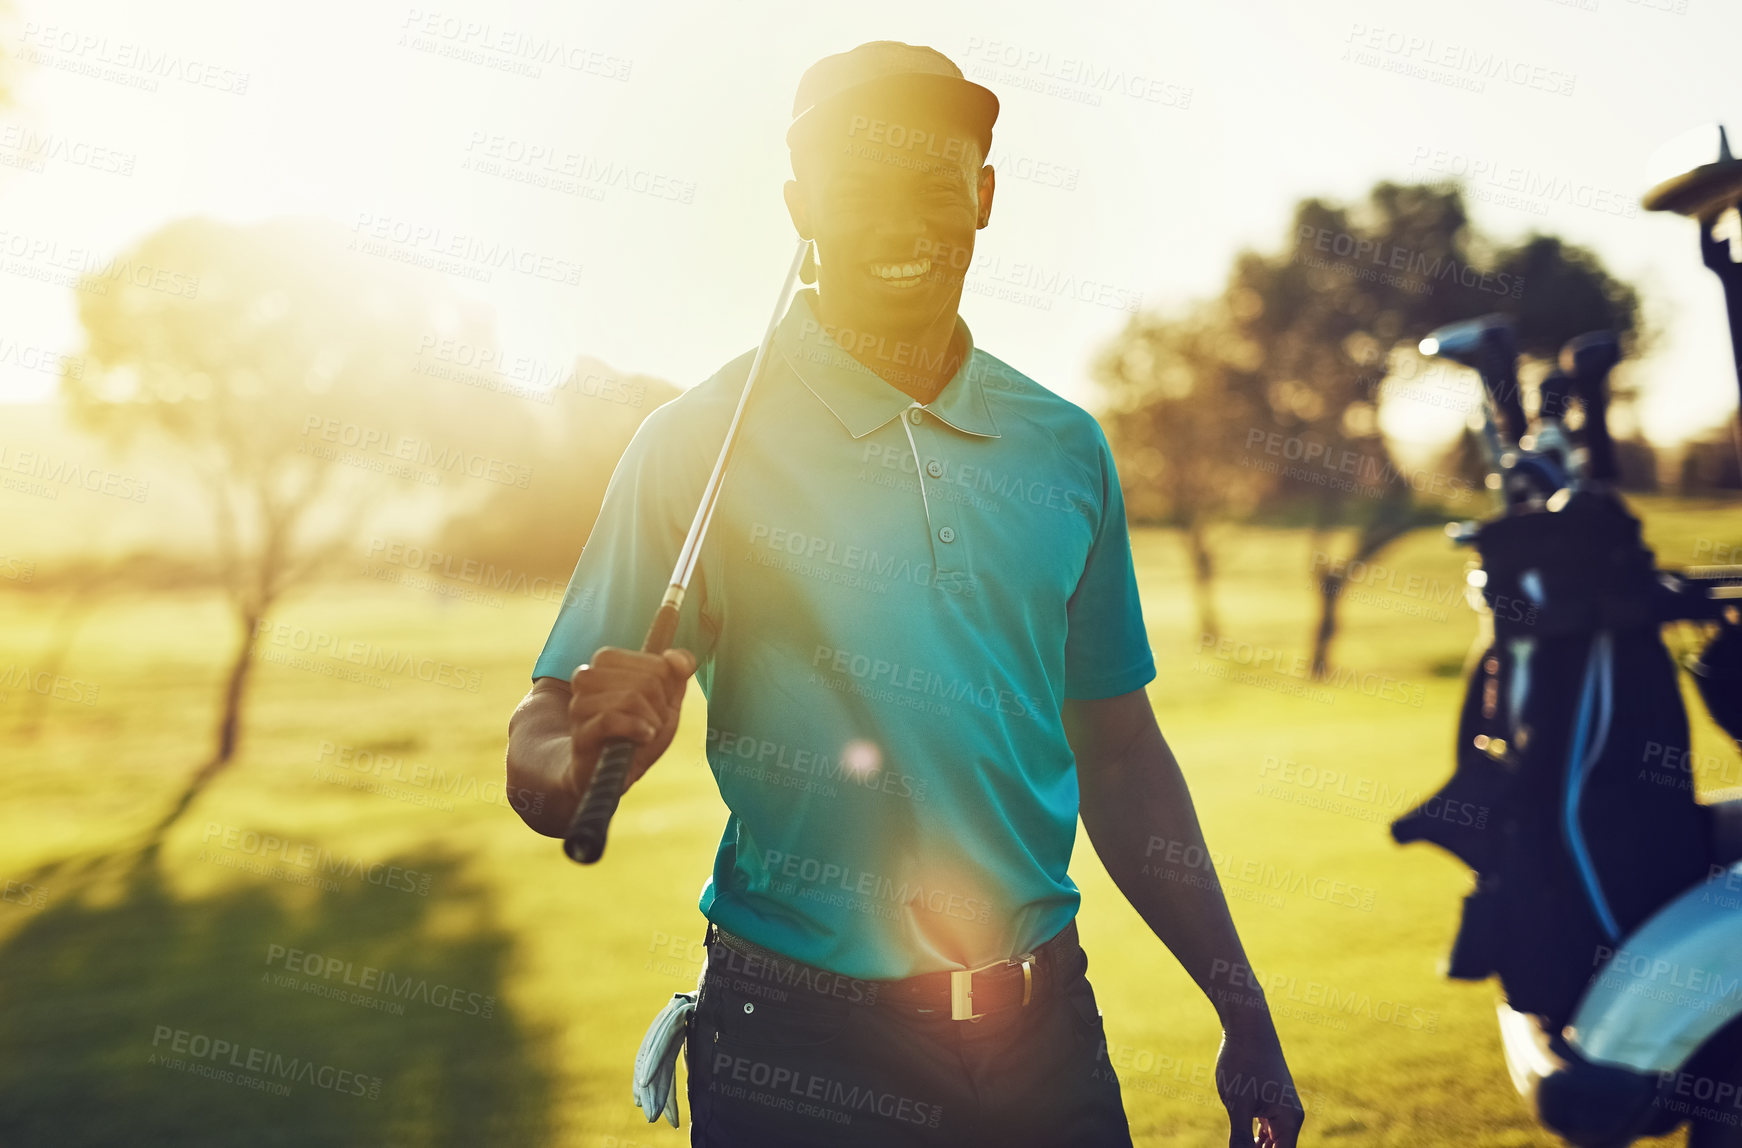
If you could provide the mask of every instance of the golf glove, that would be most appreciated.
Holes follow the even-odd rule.
[[[700,989],[688,992],[676,993],[655,1018],[644,1037],[635,1060],[633,1089],[635,1104],[644,1111],[648,1122],[653,1123],[663,1114],[673,1128],[679,1127],[679,1109],[674,1087],[676,1062],[686,1036],[686,1019],[695,1008]]]

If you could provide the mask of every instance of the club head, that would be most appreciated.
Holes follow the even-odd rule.
[[[1575,393],[1575,382],[1572,376],[1560,370],[1552,370],[1540,383],[1538,389],[1539,394],[1538,423],[1545,427],[1551,423],[1560,423],[1564,420],[1569,404]]]
[[[1496,350],[1510,349],[1514,341],[1512,320],[1505,315],[1491,314],[1478,318],[1445,325],[1432,332],[1418,344],[1422,355],[1443,357],[1480,371]]]
[[[1619,341],[1614,331],[1598,330],[1579,336],[1565,344],[1560,354],[1560,368],[1574,377],[1581,389],[1605,378],[1621,358]]]
[[[1517,381],[1517,342],[1513,319],[1502,314],[1490,314],[1476,319],[1445,325],[1431,333],[1418,346],[1422,354],[1446,358],[1477,370],[1497,414],[1498,432],[1503,446],[1513,446],[1527,429]]]
[[[1585,422],[1580,433],[1587,451],[1589,478],[1607,481],[1618,477],[1618,461],[1607,425],[1607,378],[1621,356],[1619,340],[1613,331],[1601,330],[1581,335],[1566,343],[1560,354],[1560,366],[1571,375],[1575,391],[1584,409]]]

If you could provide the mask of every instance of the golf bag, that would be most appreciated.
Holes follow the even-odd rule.
[[[1590,980],[1633,930],[1664,903],[1706,877],[1710,854],[1707,810],[1696,803],[1688,761],[1688,726],[1675,666],[1659,635],[1665,605],[1652,554],[1641,542],[1639,525],[1616,495],[1602,489],[1573,492],[1558,508],[1522,508],[1482,525],[1475,534],[1494,637],[1472,669],[1459,723],[1455,774],[1436,795],[1392,824],[1398,843],[1425,840],[1448,850],[1476,870],[1450,957],[1449,976],[1476,981],[1497,974],[1511,1009],[1541,1017],[1548,1032],[1560,1031]]]
[[[1509,1074],[1543,1126],[1579,1148],[1617,1148],[1691,1121],[1690,1144],[1734,1143],[1735,1115],[1687,1101],[1742,1094],[1742,923],[1731,888],[1742,888],[1742,798],[1695,801],[1688,723],[1675,666],[1659,635],[1664,622],[1691,619],[1718,629],[1689,669],[1713,718],[1742,749],[1742,566],[1659,571],[1634,519],[1612,487],[1620,469],[1606,422],[1608,372],[1622,357],[1616,333],[1597,330],[1570,340],[1537,385],[1538,412],[1527,420],[1518,383],[1518,342],[1511,318],[1492,315],[1441,327],[1421,342],[1420,351],[1475,369],[1483,383],[1482,444],[1506,511],[1493,521],[1451,532],[1478,547],[1482,568],[1470,577],[1485,599],[1492,637],[1472,669],[1459,721],[1455,773],[1438,794],[1391,825],[1398,843],[1425,840],[1448,850],[1474,869],[1447,974],[1472,981],[1498,976],[1506,1001],[1496,1010]],[[1653,187],[1643,206],[1699,218],[1702,258],[1724,283],[1739,381],[1742,377],[1742,250],[1715,226],[1722,212],[1742,206],[1742,170],[1720,128],[1718,159]],[[1566,418],[1568,399],[1583,411],[1577,422]]]

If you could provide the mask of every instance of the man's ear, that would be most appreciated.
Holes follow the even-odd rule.
[[[783,194],[790,218],[800,238],[812,238],[808,218],[808,203],[802,187],[796,180],[789,180],[784,184]]]
[[[988,227],[995,189],[995,172],[992,166],[986,165],[981,169],[978,198],[979,215],[976,229],[983,229]]]

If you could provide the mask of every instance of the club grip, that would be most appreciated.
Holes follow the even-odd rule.
[[[635,743],[627,739],[617,739],[605,744],[587,789],[564,835],[564,851],[570,859],[582,864],[592,864],[602,856],[610,822],[616,811],[626,786],[636,749]],[[668,597],[657,612],[645,637],[642,649],[643,653],[664,654],[674,637],[681,612],[681,596],[675,602]]]
[[[1584,431],[1589,458],[1588,467],[1591,478],[1607,481],[1616,479],[1620,473],[1614,442],[1607,424],[1608,398],[1603,385],[1604,380],[1600,378],[1587,388],[1584,398],[1586,419]]]
[[[632,741],[621,739],[606,744],[582,802],[578,807],[565,835],[564,850],[571,860],[584,864],[593,864],[602,855],[610,822],[616,811],[625,787],[636,748]]]

